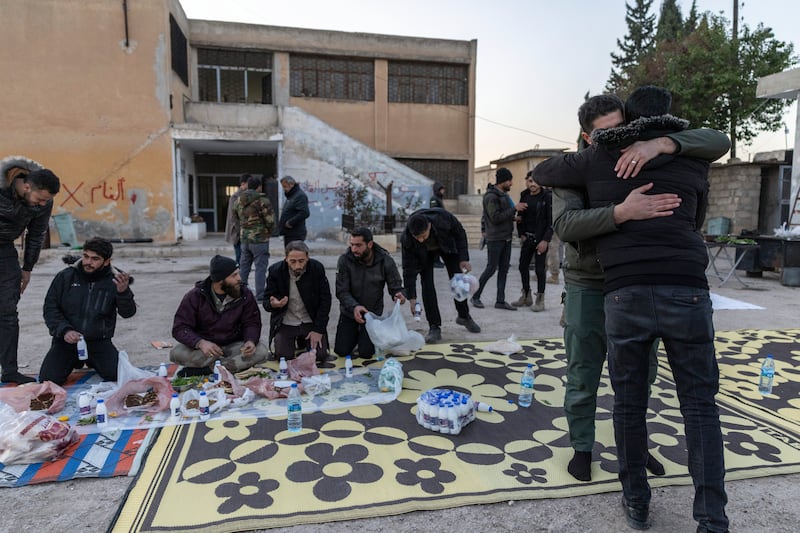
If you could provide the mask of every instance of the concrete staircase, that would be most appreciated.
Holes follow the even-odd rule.
[[[478,248],[481,236],[481,228],[480,223],[481,219],[481,215],[473,214],[454,213],[466,231],[469,245],[470,248]]]

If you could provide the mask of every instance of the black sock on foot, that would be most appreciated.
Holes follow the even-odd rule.
[[[567,470],[573,477],[581,481],[591,481],[591,452],[583,452],[575,450],[573,458],[569,462]]]
[[[656,476],[661,476],[665,475],[665,469],[663,465],[649,453],[646,465],[646,469]]]

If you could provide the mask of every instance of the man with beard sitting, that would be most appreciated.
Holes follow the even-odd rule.
[[[231,372],[239,372],[267,360],[268,347],[260,342],[262,324],[259,307],[254,295],[242,282],[237,264],[233,259],[217,255],[210,261],[210,275],[195,285],[183,298],[175,314],[172,331],[173,337],[180,343],[170,351],[170,360],[184,366],[177,374],[182,377],[211,374],[217,360]]]
[[[85,361],[79,360],[77,345],[81,337],[86,341],[88,357],[85,363],[94,369],[105,381],[117,381],[118,353],[111,340],[114,334],[117,314],[124,318],[130,318],[137,312],[133,294],[129,286],[133,280],[128,274],[117,269],[116,273],[112,270],[111,261],[113,247],[109,240],[101,238],[90,238],[83,245],[82,258],[78,263],[59,272],[53,280],[44,301],[44,319],[53,338],[51,346],[40,368],[39,378],[41,382],[48,381],[63,385],[73,369],[82,367]]]

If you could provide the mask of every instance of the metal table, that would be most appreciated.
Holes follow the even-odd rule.
[[[739,264],[750,252],[758,250],[759,246],[756,244],[738,244],[723,242],[706,242],[707,249],[709,257],[709,263],[706,270],[707,277],[716,277],[719,281],[718,287],[722,287],[732,276],[745,288],[749,288],[749,285],[739,277],[736,271]],[[717,265],[717,259],[722,259],[721,265]]]

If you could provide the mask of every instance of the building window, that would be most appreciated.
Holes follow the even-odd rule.
[[[780,201],[779,200],[780,210],[780,220],[781,224],[785,223],[789,224],[791,217],[791,205],[792,201],[791,194],[791,176],[792,166],[780,166],[778,175],[779,179]]]
[[[374,60],[351,59],[292,54],[290,58],[290,94],[294,97],[306,97],[348,100],[370,101],[374,100]]]
[[[188,86],[188,56],[187,41],[177,22],[171,14],[170,16],[171,59],[172,70],[177,74],[184,84]]]
[[[410,168],[436,182],[442,183],[445,187],[445,197],[453,199],[458,197],[458,195],[467,193],[468,177],[468,161],[464,160],[415,159],[397,158],[397,160]]]
[[[468,65],[389,61],[388,66],[388,102],[454,105],[468,105]]]
[[[272,104],[272,53],[249,50],[233,50],[198,48],[198,73],[199,97],[201,101],[219,102]]]

